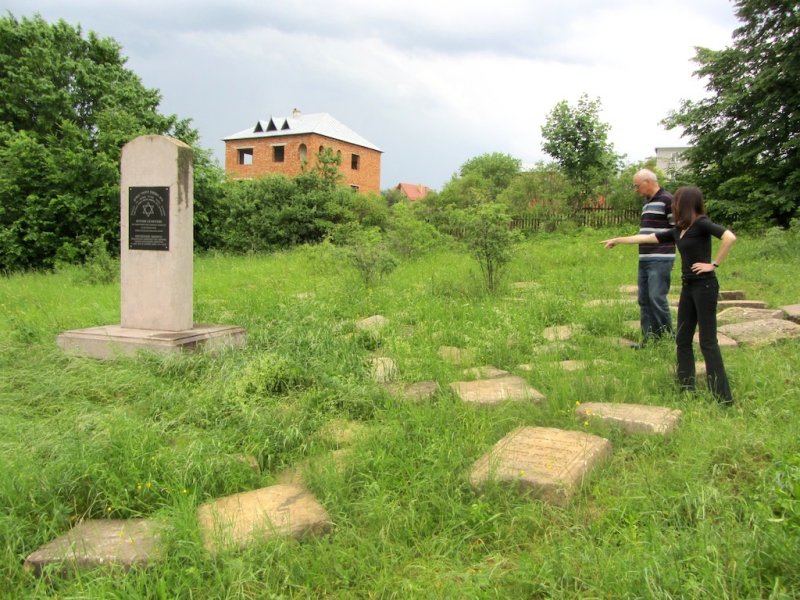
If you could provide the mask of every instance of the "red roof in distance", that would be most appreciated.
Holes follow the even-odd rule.
[[[399,183],[395,188],[404,194],[409,200],[414,201],[422,199],[433,190],[421,184]]]

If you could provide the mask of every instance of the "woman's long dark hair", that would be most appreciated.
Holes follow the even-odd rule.
[[[678,189],[674,195],[673,204],[673,213],[675,220],[675,224],[682,229],[687,229],[694,221],[698,217],[706,214],[704,204],[702,191],[698,188],[693,186],[685,186]]]

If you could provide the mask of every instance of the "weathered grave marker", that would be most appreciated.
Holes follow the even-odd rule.
[[[282,536],[290,536],[296,538],[327,533],[332,527],[330,517],[324,508],[307,489],[295,484],[278,484],[273,486],[232,495],[203,504],[197,509],[198,520],[205,547],[210,553],[216,553],[219,549],[229,546],[243,547],[256,537],[263,539]]]
[[[510,432],[473,465],[469,478],[473,487],[480,488],[490,481],[496,481],[505,484],[520,484],[539,499],[561,506],[566,504],[584,478],[593,467],[612,453],[611,443],[606,439],[579,431],[567,431],[553,428],[531,427],[520,427]]]
[[[717,328],[719,332],[732,338],[741,344],[762,345],[773,343],[780,340],[800,337],[800,325],[791,321],[782,319],[766,319],[755,321],[751,321],[721,326]]]
[[[159,527],[154,521],[146,519],[131,519],[127,520],[111,519],[82,521],[65,534],[51,541],[29,555],[24,562],[24,566],[39,576],[48,565],[59,565],[59,570],[66,572],[70,570],[103,567],[128,569],[134,567],[144,567],[161,558],[162,552]]]
[[[461,399],[466,402],[484,405],[495,405],[507,401],[513,401],[528,400],[536,402],[544,400],[544,395],[529,385],[523,378],[515,376],[507,376],[498,378],[472,381],[453,382],[449,385]]]
[[[604,423],[618,426],[624,431],[630,433],[647,433],[664,435],[672,431],[676,426],[682,415],[682,411],[664,407],[635,404],[607,403],[589,402],[578,405],[575,409],[575,414],[580,418],[600,421]]]

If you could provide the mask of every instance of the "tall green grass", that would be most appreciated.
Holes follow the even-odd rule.
[[[65,330],[119,322],[117,285],[93,285],[69,272],[12,276],[0,280],[0,592],[8,598],[772,598],[800,597],[800,366],[800,341],[724,351],[737,405],[722,410],[705,391],[681,395],[674,386],[674,350],[668,343],[639,353],[612,345],[607,339],[631,334],[624,322],[638,317],[636,304],[586,307],[588,300],[620,297],[619,285],[635,283],[635,249],[603,250],[600,241],[613,232],[579,232],[572,235],[543,234],[519,246],[505,281],[534,281],[537,287],[486,294],[476,263],[448,249],[402,265],[376,285],[365,289],[357,272],[323,246],[258,257],[201,256],[195,259],[195,322],[239,324],[248,330],[245,350],[172,356],[149,355],[107,362],[65,356],[55,345],[55,335]],[[523,424],[584,430],[612,440],[613,457],[590,476],[566,508],[553,507],[497,486],[475,494],[465,477],[473,462],[507,432]],[[306,483],[330,513],[335,526],[330,536],[302,541],[272,540],[212,557],[204,551],[194,515],[198,504],[214,498],[273,484],[285,469],[310,460]],[[165,526],[165,559],[146,569],[114,574],[101,570],[39,579],[21,568],[25,556],[84,518],[154,518]],[[800,266],[771,255],[765,241],[742,236],[719,274],[723,289],[740,289],[775,306],[800,302]],[[548,397],[542,404],[511,403],[490,409],[467,406],[448,391],[447,383],[464,378],[462,368],[442,361],[436,350],[445,345],[472,349],[476,365],[489,364],[518,373]],[[667,438],[633,435],[574,419],[575,403],[591,401],[636,402],[680,408],[685,414],[679,428]],[[370,379],[368,359],[378,353],[395,359],[401,382],[437,380],[442,390],[428,401],[398,400]],[[324,433],[331,423],[356,420],[366,427],[340,469],[330,457],[340,443]],[[553,346],[542,338],[545,326],[583,324],[573,340]],[[356,331],[353,321],[378,313],[391,321],[378,336]],[[573,374],[561,371],[559,359],[608,360]],[[260,474],[241,460],[242,454],[256,457]],[[535,365],[531,372],[516,369],[522,362]]]

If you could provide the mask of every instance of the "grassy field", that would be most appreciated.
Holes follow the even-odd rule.
[[[706,391],[681,395],[674,385],[674,349],[670,343],[639,352],[609,344],[607,338],[632,335],[625,322],[638,317],[636,304],[587,307],[589,300],[621,297],[619,285],[636,283],[635,247],[604,251],[599,241],[619,232],[541,235],[519,246],[507,276],[508,288],[493,296],[484,294],[476,265],[467,256],[446,250],[403,264],[371,290],[363,287],[355,271],[323,246],[262,257],[203,256],[195,259],[195,322],[245,326],[249,342],[243,351],[100,361],[64,356],[53,340],[60,331],[119,322],[119,288],[82,283],[77,270],[1,278],[0,286],[0,597],[14,598],[800,598],[800,340],[764,347],[723,349],[736,403],[734,409],[719,408]],[[614,444],[612,458],[593,473],[567,507],[559,509],[497,486],[475,494],[465,478],[472,464],[508,431],[523,424],[581,429],[606,437]],[[309,459],[317,460],[306,481],[335,522],[332,534],[315,539],[270,541],[211,557],[203,549],[195,515],[198,504],[221,496],[274,484],[284,470]],[[39,579],[21,568],[25,557],[84,518],[155,518],[165,526],[165,559],[147,569],[113,574],[100,570]],[[769,239],[742,236],[719,274],[722,289],[737,289],[772,306],[800,303],[800,262],[772,252]],[[490,409],[464,405],[446,387],[464,375],[437,355],[439,346],[457,346],[474,351],[474,366],[490,364],[522,375],[548,398],[542,404],[510,403]],[[680,408],[685,417],[671,437],[628,435],[574,418],[575,403],[588,401],[635,402]],[[395,359],[400,382],[436,380],[443,390],[428,401],[415,402],[394,398],[370,378],[368,359],[376,354]],[[581,323],[583,331],[561,348],[545,345],[543,328]],[[345,443],[329,432],[359,425],[343,468],[335,469],[330,452]],[[354,320],[378,314],[390,320],[378,338],[354,331]],[[605,358],[610,364],[565,374],[557,360]],[[239,459],[241,454],[257,458],[260,474]],[[515,289],[510,282],[536,281],[533,289]],[[518,371],[520,363],[534,363],[534,371]]]

